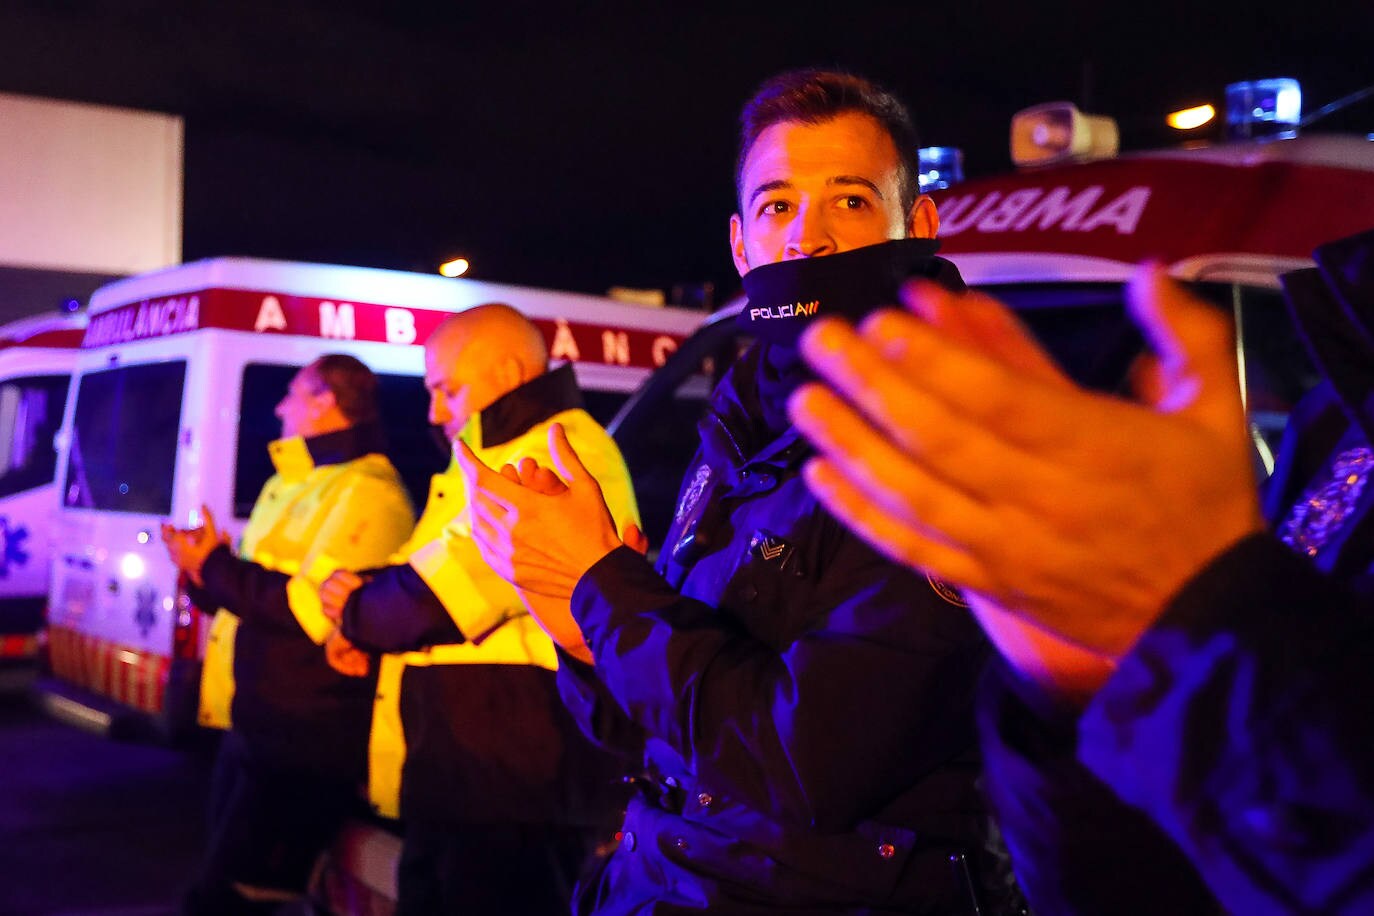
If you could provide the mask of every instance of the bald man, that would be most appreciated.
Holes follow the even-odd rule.
[[[433,479],[428,503],[413,535],[385,569],[361,575],[340,572],[321,588],[325,613],[341,625],[327,652],[340,670],[364,673],[371,664],[364,653],[380,655],[369,759],[369,795],[376,812],[405,821],[404,845],[398,874],[399,914],[566,913],[571,887],[593,829],[607,821],[614,766],[588,743],[557,697],[557,651],[514,589],[485,564],[472,540],[467,484],[455,466]],[[506,305],[486,305],[452,316],[435,330],[425,344],[425,384],[430,393],[430,418],[455,446],[462,441],[492,467],[516,466],[528,458],[550,467],[549,429],[559,423],[601,485],[616,519],[637,522],[637,509],[627,469],[614,442],[586,412],[570,365],[548,372],[544,337],[523,315]]]

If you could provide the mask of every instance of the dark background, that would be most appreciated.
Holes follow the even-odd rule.
[[[0,4],[0,90],[165,111],[186,117],[184,258],[240,254],[430,271],[454,253],[471,257],[476,278],[600,292],[613,284],[665,288],[682,281],[714,281],[721,297],[737,287],[726,246],[735,114],[759,80],[785,67],[840,64],[886,82],[914,107],[924,143],[962,146],[970,175],[1005,170],[1008,118],[1022,106],[1063,98],[1120,119],[1125,149],[1171,142],[1161,119],[1168,110],[1219,98],[1226,82],[1277,75],[1302,80],[1305,113],[1374,82],[1374,5],[1364,1],[1263,3],[931,3],[737,4],[675,8],[659,4],[393,3],[251,0],[231,4],[153,0],[3,0]],[[1324,123],[1326,129],[1374,130],[1374,110],[1368,104]]]

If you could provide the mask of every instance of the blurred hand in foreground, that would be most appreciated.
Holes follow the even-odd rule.
[[[822,454],[806,466],[807,483],[826,506],[888,556],[963,588],[994,643],[1021,669],[1046,667],[1037,680],[1064,679],[1067,692],[1091,692],[1164,609],[1171,597],[1213,557],[1263,526],[1251,468],[1243,408],[1239,398],[1232,327],[1227,317],[1147,266],[1138,270],[1129,289],[1130,310],[1153,350],[1137,371],[1135,400],[1088,391],[1069,381],[1005,306],[980,293],[956,295],[924,282],[907,285],[902,295],[909,310],[875,313],[856,330],[838,321],[821,322],[803,338],[803,355],[825,383],[803,386],[791,400],[792,418]]]

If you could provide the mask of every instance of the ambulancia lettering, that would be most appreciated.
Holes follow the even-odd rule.
[[[144,301],[92,317],[82,341],[82,347],[98,347],[182,333],[198,329],[200,320],[200,298],[194,295]]]
[[[972,194],[949,197],[940,206],[940,235],[945,238],[972,229],[979,232],[1020,232],[1033,228],[1039,231],[1058,229],[1064,231],[1087,232],[1110,226],[1120,235],[1129,235],[1135,232],[1151,196],[1151,188],[1144,186],[1133,187],[1099,205],[1105,190],[1100,184],[1076,190],[1063,185],[1047,190],[1040,188],[1025,188],[1006,193],[994,191],[984,195]]]
[[[819,299],[804,303],[791,303],[779,306],[772,306],[750,309],[750,320],[764,320],[807,317],[813,315],[818,311],[820,304]]]

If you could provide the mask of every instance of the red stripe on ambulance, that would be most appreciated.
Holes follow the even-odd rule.
[[[49,628],[50,651],[54,673],[72,683],[136,709],[151,713],[161,712],[170,664],[168,657],[119,645],[64,627],[54,625]]]
[[[207,328],[421,346],[437,325],[452,313],[447,311],[228,289],[210,289],[197,292],[150,299],[117,307],[91,317],[80,346],[87,349],[177,335]],[[574,362],[647,368],[660,367],[683,340],[682,335],[557,318],[531,318],[545,336],[552,358]]]

